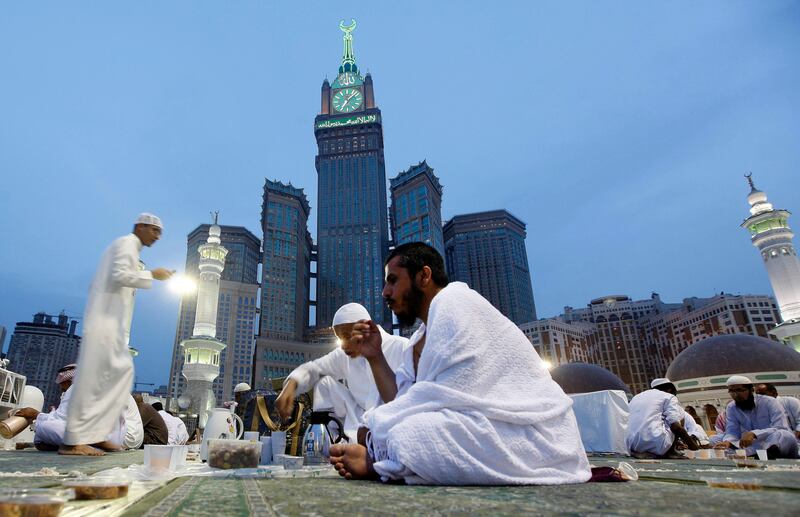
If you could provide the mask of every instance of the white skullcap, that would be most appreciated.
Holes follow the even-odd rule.
[[[651,388],[655,388],[662,385],[668,384],[672,384],[672,381],[667,378],[655,378],[651,383]]]
[[[371,318],[368,312],[361,304],[355,303],[348,303],[339,308],[335,314],[333,319],[332,326],[335,326],[343,324],[355,323],[362,320],[370,320]]]
[[[748,377],[741,375],[734,375],[729,377],[726,382],[726,386],[739,385],[754,384]]]
[[[234,389],[234,393],[242,392],[246,391],[250,391],[251,389],[250,385],[246,383],[240,383],[236,385]]]
[[[163,229],[162,223],[159,217],[153,214],[149,213],[141,213],[136,220],[135,224],[145,224],[155,226],[159,228]]]

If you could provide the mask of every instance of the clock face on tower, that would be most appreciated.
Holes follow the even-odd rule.
[[[334,93],[332,102],[335,110],[342,113],[350,113],[361,107],[363,100],[363,95],[359,89],[349,88],[345,88]]]

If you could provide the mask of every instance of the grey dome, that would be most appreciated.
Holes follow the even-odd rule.
[[[576,394],[607,390],[619,390],[630,393],[628,386],[618,377],[610,371],[597,365],[579,362],[561,365],[550,371],[552,379],[568,394]]]
[[[707,338],[689,346],[672,361],[666,373],[666,377],[673,381],[744,373],[778,371],[800,371],[800,353],[787,346],[766,338],[745,334],[726,334]]]

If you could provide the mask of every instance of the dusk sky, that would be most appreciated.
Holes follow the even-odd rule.
[[[527,248],[538,316],[550,317],[604,295],[625,294],[639,300],[657,291],[667,303],[724,292],[773,295],[760,257],[739,225],[748,214],[746,171],[776,207],[800,213],[800,1],[558,1],[545,2],[269,2],[265,1],[5,2],[0,5],[0,281],[0,324],[8,328],[5,351],[16,321],[27,321],[38,311],[82,316],[88,286],[103,249],[115,238],[129,231],[139,211],[160,214],[166,226],[162,240],[141,254],[148,267],[184,268],[187,233],[220,209],[220,223],[245,226],[258,236],[264,177],[304,187],[313,208],[309,231],[316,236],[317,183],[313,121],[319,109],[321,81],[334,78],[343,52],[339,20],[355,18],[354,52],[361,71],[371,71],[383,119],[387,178],[426,158],[444,185],[443,216],[504,207],[527,223]],[[138,294],[131,341],[142,352],[136,360],[138,380],[160,384],[167,381],[180,300],[161,284]],[[800,214],[789,221],[800,229]]]

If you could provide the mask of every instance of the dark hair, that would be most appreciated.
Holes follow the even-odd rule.
[[[164,408],[163,409],[163,404],[159,401],[152,403],[152,407],[158,411],[162,411]]]
[[[761,383],[759,384],[763,384],[766,389],[767,392],[774,393],[778,393],[776,388],[774,384],[770,383]]]
[[[403,244],[391,251],[384,264],[387,265],[390,261],[396,257],[400,257],[398,265],[408,270],[409,276],[413,278],[425,265],[431,269],[433,282],[440,287],[448,286],[449,280],[446,273],[443,259],[436,249],[422,242],[412,242]]]

